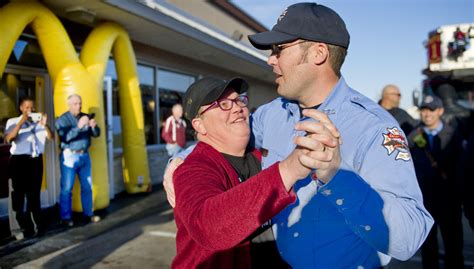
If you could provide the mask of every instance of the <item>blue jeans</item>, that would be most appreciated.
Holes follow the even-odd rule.
[[[169,156],[172,157],[176,154],[180,152],[181,150],[182,152],[182,148],[177,144],[166,144],[166,149],[168,153]]]
[[[60,203],[60,216],[62,220],[66,220],[71,219],[72,209],[72,194],[71,192],[74,185],[75,178],[77,173],[80,182],[82,206],[84,215],[88,217],[93,216],[92,205],[93,205],[92,196],[92,190],[91,167],[90,157],[88,153],[74,153],[66,150],[60,153],[61,180]]]

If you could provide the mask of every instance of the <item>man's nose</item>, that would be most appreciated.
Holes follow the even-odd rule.
[[[269,56],[267,62],[267,64],[271,66],[275,66],[277,64],[278,60],[276,55],[274,54],[273,54]]]

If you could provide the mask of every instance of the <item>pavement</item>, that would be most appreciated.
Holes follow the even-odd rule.
[[[176,227],[174,221],[173,211],[167,202],[166,197],[161,185],[156,185],[151,193],[130,195],[126,194],[120,194],[113,199],[106,211],[98,213],[103,217],[102,222],[85,224],[80,222],[72,228],[65,228],[58,225],[52,225],[46,234],[40,237],[11,241],[5,244],[0,244],[0,268],[93,268],[110,269],[123,268],[170,268],[171,262],[176,253],[175,245]],[[464,228],[466,268],[474,268],[474,237],[466,222]],[[385,269],[421,269],[421,254],[417,253],[413,258],[406,262],[392,261]],[[57,223],[57,220],[50,220],[51,223]],[[52,217],[58,214],[53,212]]]
[[[104,234],[128,224],[147,217],[158,212],[169,211],[170,207],[166,200],[166,197],[161,185],[157,185],[152,192],[144,194],[137,194],[133,195],[125,194],[118,195],[111,203],[107,210],[99,213],[102,217],[101,221],[97,223],[79,223],[75,226],[71,228],[65,228],[58,225],[53,225],[43,236],[26,239],[11,241],[0,247],[0,268],[12,268],[14,267],[33,268],[43,267],[48,261],[48,266],[43,268],[62,268],[75,263],[76,257],[84,257],[87,252],[92,254],[99,249],[102,251],[107,248],[107,244],[116,244],[112,238],[106,241],[102,240],[94,240]],[[77,247],[86,241],[93,242],[88,244],[87,248]],[[130,239],[134,235],[126,236],[121,235],[118,240]],[[51,256],[57,256],[61,259],[55,259],[53,264],[51,264]],[[166,215],[169,222],[173,218],[173,214]],[[25,265],[34,261],[34,265],[28,266],[20,266]]]

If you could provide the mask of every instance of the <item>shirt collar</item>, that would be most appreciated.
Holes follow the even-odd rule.
[[[441,120],[439,124],[435,129],[431,130],[427,127],[423,127],[424,132],[429,135],[435,136],[440,133],[444,126],[443,122]]]
[[[333,122],[337,115],[338,110],[340,109],[343,102],[346,97],[349,87],[346,83],[344,77],[343,79],[342,75],[338,82],[328,96],[318,108],[319,111],[326,113]],[[284,98],[282,99],[283,103],[282,106],[292,115],[300,115],[299,112],[300,110],[298,102],[288,100]]]
[[[71,117],[69,118],[73,120],[73,122],[77,122],[80,118],[81,117],[85,114],[81,112],[76,116],[74,116],[69,110],[68,112],[68,116]]]
[[[319,108],[320,111],[322,111],[327,114],[330,118],[338,116],[338,112],[342,106],[343,103],[348,93],[349,89],[348,85],[346,84],[345,80],[341,75],[341,77],[329,95]]]

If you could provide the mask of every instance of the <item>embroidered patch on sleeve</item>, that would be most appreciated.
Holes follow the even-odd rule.
[[[382,144],[386,149],[389,156],[395,152],[396,154],[395,160],[409,161],[411,157],[409,150],[408,144],[404,136],[396,126],[392,128],[387,128],[387,133],[382,133],[384,140]]]

